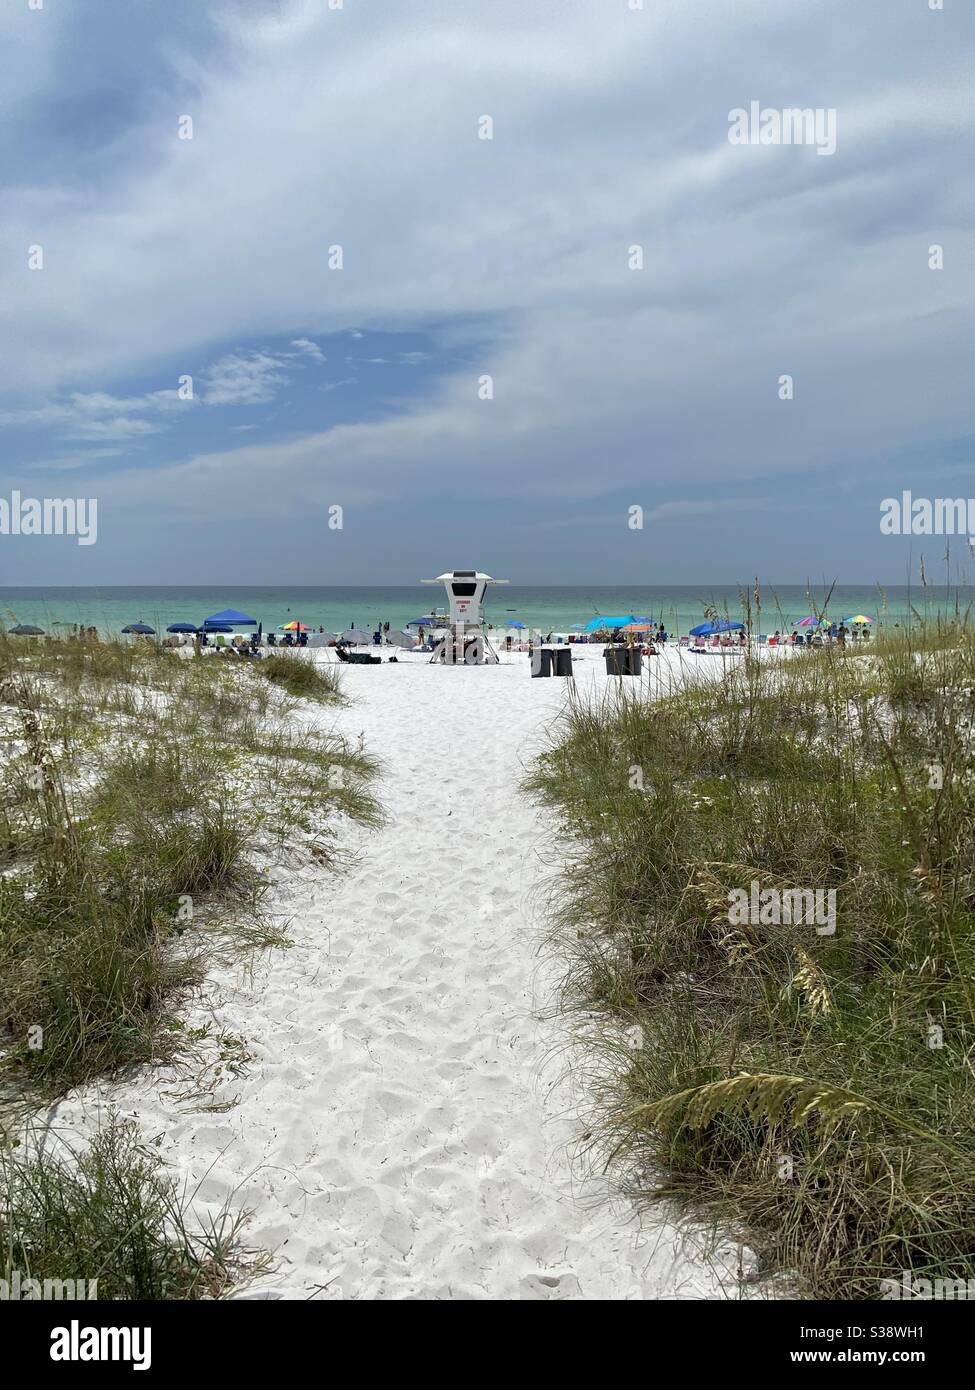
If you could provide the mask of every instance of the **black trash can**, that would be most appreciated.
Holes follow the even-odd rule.
[[[621,646],[604,647],[604,656],[606,663],[606,675],[611,676],[640,676],[642,669],[642,652],[639,647]]]
[[[536,647],[531,655],[531,672],[532,678],[539,677],[548,677],[552,676],[553,654],[552,649],[545,647]]]
[[[572,655],[571,650],[568,646],[556,648],[552,654],[555,662],[554,671],[555,675],[561,677],[572,677]]]

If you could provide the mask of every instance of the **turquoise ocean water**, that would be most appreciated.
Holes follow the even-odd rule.
[[[97,627],[101,633],[118,632],[127,623],[144,620],[161,632],[171,621],[201,622],[208,614],[230,607],[245,611],[272,629],[295,618],[316,629],[320,624],[333,631],[356,625],[371,632],[380,623],[388,620],[395,629],[445,603],[443,587],[263,587],[229,586],[225,590],[212,587],[0,588],[0,623],[30,622],[52,632],[64,632],[75,624]],[[671,633],[684,633],[702,620],[708,606],[737,619],[740,615],[740,592],[736,586],[666,587],[657,586],[551,587],[510,585],[489,590],[487,612],[492,626],[503,628],[510,619],[543,630],[566,631],[573,623],[585,623],[596,614],[633,614],[662,620]],[[923,613],[966,611],[975,599],[975,588],[952,589],[890,587],[882,591],[869,586],[835,587],[827,611],[838,618],[863,612],[888,625],[910,622],[912,606]],[[761,631],[785,627],[812,611],[805,586],[769,586],[763,589]],[[823,603],[823,590],[813,594],[816,605]]]

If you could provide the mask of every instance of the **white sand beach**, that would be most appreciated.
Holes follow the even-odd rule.
[[[357,860],[340,878],[303,854],[276,870],[268,905],[289,920],[293,948],[264,955],[251,975],[222,966],[186,1012],[188,1023],[242,1036],[251,1059],[236,1076],[228,1064],[211,1093],[195,1099],[186,1078],[166,1069],[74,1092],[51,1113],[52,1124],[66,1136],[90,1130],[107,1108],[132,1119],[191,1191],[200,1217],[230,1202],[253,1212],[246,1242],[272,1250],[276,1266],[243,1296],[272,1298],[605,1299],[736,1297],[737,1249],[708,1253],[657,1210],[642,1216],[572,1157],[584,1128],[582,1082],[565,1066],[567,1033],[551,1012],[560,965],[538,953],[545,927],[543,895],[533,890],[555,870],[545,817],[517,790],[522,767],[539,748],[567,692],[562,679],[530,679],[526,655],[503,656],[499,667],[445,669],[412,652],[396,663],[344,669],[349,708],[309,716],[356,738],[383,763],[377,789],[389,819],[380,831],[342,831]],[[606,686],[600,647],[573,649],[579,688]],[[672,649],[650,663],[652,680],[667,681],[705,664]]]

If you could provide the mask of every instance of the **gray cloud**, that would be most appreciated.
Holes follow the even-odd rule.
[[[300,498],[378,508],[454,488],[462,462],[465,497],[543,507],[549,497],[580,508],[616,492],[660,513],[667,488],[700,507],[702,557],[713,555],[706,510],[685,491],[778,486],[783,509],[794,490],[874,475],[889,459],[924,456],[970,432],[971,193],[962,158],[975,103],[962,75],[973,37],[959,12],[932,13],[918,0],[821,0],[801,6],[754,0],[705,10],[681,0],[654,0],[642,11],[595,3],[415,0],[328,13],[317,0],[299,0],[273,13],[218,6],[223,60],[199,72],[194,141],[178,143],[170,126],[135,129],[144,172],[97,201],[29,186],[0,221],[4,247],[45,244],[46,270],[32,275],[6,256],[0,274],[11,331],[0,357],[10,413],[47,409],[35,392],[109,395],[120,373],[199,354],[212,342],[256,342],[272,334],[443,325],[463,344],[467,364],[382,420],[321,430],[295,441],[253,444],[110,474],[114,506],[134,524],[179,492],[200,515],[234,482],[230,514],[292,516]],[[824,159],[810,149],[729,145],[728,111],[751,102],[837,109],[837,154]],[[265,404],[288,385],[282,356],[242,349],[222,357],[205,377],[203,399],[210,405]],[[155,429],[151,410],[77,412],[72,425],[91,439],[124,438],[125,421]],[[945,270],[927,269],[930,243],[945,245]],[[477,400],[477,378],[494,377],[494,401]],[[781,374],[795,378],[795,401],[777,399]],[[477,140],[477,120],[492,114],[495,140]],[[315,341],[296,337],[290,345],[311,363]],[[329,246],[343,246],[344,270],[328,269]],[[627,268],[632,245],[643,247],[644,270]]]

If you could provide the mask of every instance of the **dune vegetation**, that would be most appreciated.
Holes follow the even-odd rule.
[[[342,818],[377,826],[381,812],[369,787],[376,769],[364,751],[315,726],[321,703],[341,700],[338,683],[277,678],[260,664],[185,658],[151,644],[0,638],[0,1048],[0,1113],[11,1141],[26,1110],[79,1084],[180,1057],[195,1045],[179,1010],[215,958],[287,944],[286,928],[264,909],[267,867],[282,848],[301,845],[326,869],[341,859],[335,835]],[[58,1230],[51,1194],[63,1191],[94,1231],[100,1211],[143,1192],[147,1211],[173,1213],[173,1194],[131,1136],[113,1132],[91,1148],[72,1187],[58,1177],[67,1160],[35,1144],[29,1168],[8,1159],[8,1204],[0,1214],[4,1247],[41,1259],[32,1232]],[[160,1264],[129,1284],[134,1298],[152,1287],[182,1297],[214,1289],[184,1236],[168,1254],[145,1229]],[[206,1256],[209,1271],[235,1263],[225,1241]]]
[[[567,963],[561,1004],[573,1012],[593,1073],[591,1143],[627,1189],[642,1199],[679,1197],[690,1214],[736,1233],[759,1254],[757,1276],[779,1275],[772,1287],[821,1298],[874,1299],[906,1270],[927,1278],[975,1278],[975,746],[975,634],[966,622],[920,622],[910,630],[875,638],[868,649],[830,646],[777,661],[730,660],[652,704],[626,685],[600,702],[574,700],[530,776],[527,789],[553,809],[568,862],[554,895],[554,935]],[[835,904],[834,921],[775,910],[818,890]]]

